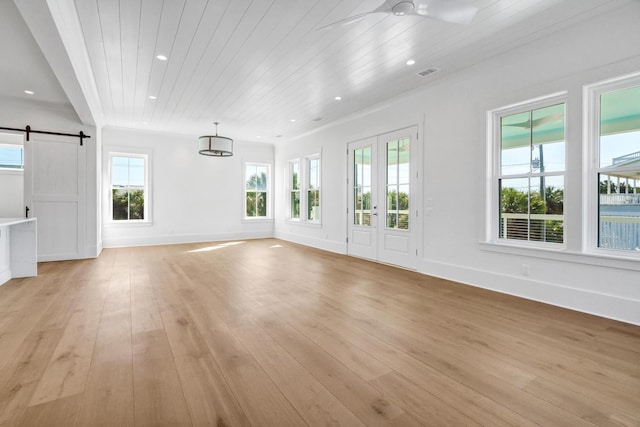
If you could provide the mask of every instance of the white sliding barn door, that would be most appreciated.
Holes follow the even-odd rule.
[[[30,141],[25,141],[25,180],[24,191],[25,209],[29,208],[28,217],[37,217],[37,234],[38,261],[51,261],[84,258],[83,245],[85,237],[85,170],[86,166],[85,147],[81,146],[78,138],[39,134],[30,134]]]
[[[417,177],[417,127],[412,127],[348,144],[348,157],[349,167],[348,176],[349,212],[347,254],[413,269],[417,267],[418,253],[417,249],[421,240],[418,218],[419,195]]]

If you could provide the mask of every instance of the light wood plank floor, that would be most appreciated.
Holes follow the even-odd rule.
[[[41,264],[37,278],[15,279],[0,287],[0,426],[26,426],[190,426],[416,425],[491,426],[640,426],[640,327],[596,317],[272,239],[263,240],[104,250],[99,259]]]

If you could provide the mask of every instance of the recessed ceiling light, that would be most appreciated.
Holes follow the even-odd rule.
[[[290,119],[290,122],[296,122],[296,119]]]
[[[166,61],[168,58],[164,55],[160,54],[156,56],[157,59],[162,61]]]
[[[25,90],[24,93],[29,95],[33,95],[34,93],[34,92],[29,90]]]
[[[150,98],[149,99],[153,100],[157,99],[157,97],[152,95],[148,97]]]
[[[144,120],[143,125],[148,125],[148,123],[149,122],[145,121]]]
[[[256,138],[261,139],[261,136],[259,135],[257,135]]]
[[[406,61],[406,65],[413,65],[417,62],[413,59],[410,59]]]
[[[342,97],[340,96],[336,96],[333,98],[337,101],[343,100],[342,99]]]

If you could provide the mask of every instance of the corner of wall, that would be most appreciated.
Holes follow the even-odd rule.
[[[305,236],[289,233],[279,231],[275,231],[274,236],[275,238],[290,242],[312,247],[331,252],[341,254],[346,254],[346,243],[342,243],[325,239],[320,239],[315,237]]]

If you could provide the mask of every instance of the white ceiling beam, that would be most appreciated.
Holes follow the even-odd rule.
[[[13,0],[55,75],[81,121],[84,125],[99,126],[104,122],[102,108],[79,20],[74,2],[55,0]]]

